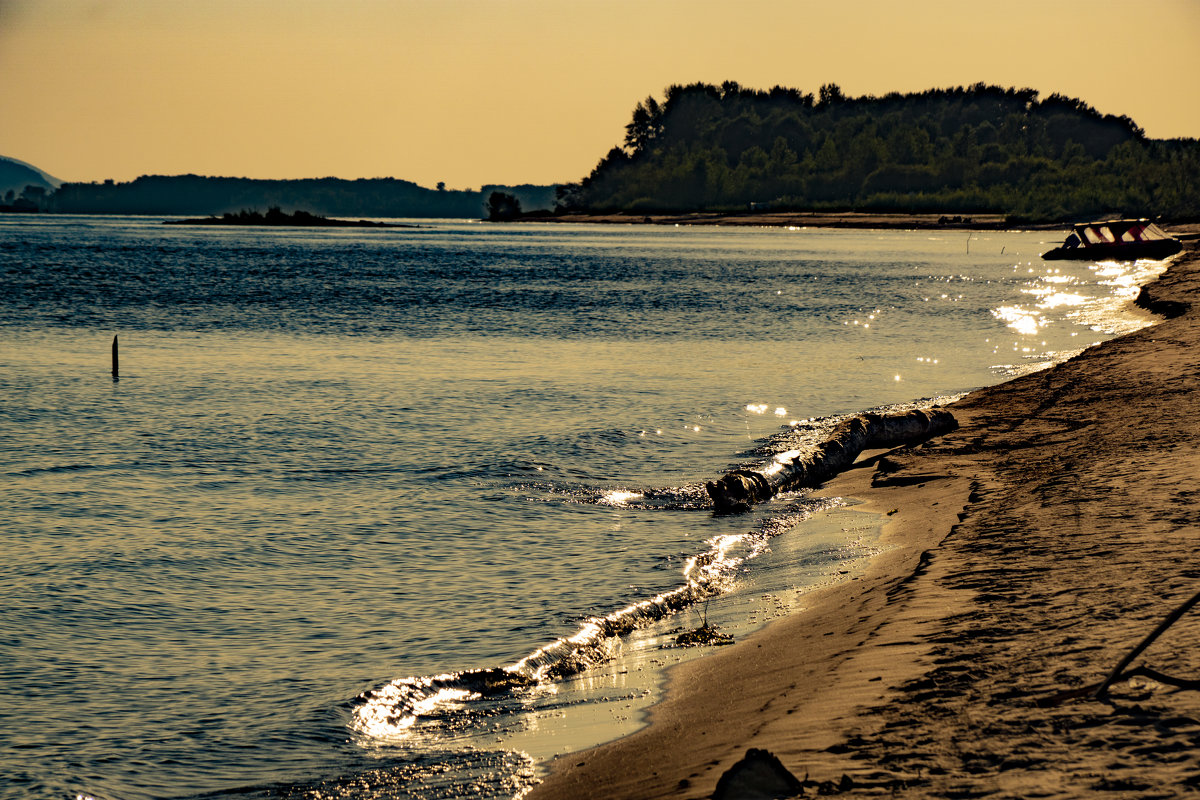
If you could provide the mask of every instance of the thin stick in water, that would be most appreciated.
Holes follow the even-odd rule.
[[[114,335],[111,350],[111,369],[113,381],[119,381],[118,340],[117,335]]]

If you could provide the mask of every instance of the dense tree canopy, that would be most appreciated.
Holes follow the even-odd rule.
[[[516,219],[521,216],[521,206],[518,198],[511,194],[499,191],[495,191],[490,194],[486,205],[487,211],[487,220],[492,221],[506,221]]]
[[[1041,100],[1037,91],[984,85],[849,99],[836,84],[825,84],[815,96],[781,86],[762,92],[727,82],[719,86],[699,83],[667,88],[664,102],[650,97],[636,105],[622,147],[614,147],[583,181],[559,188],[560,209],[596,211],[730,211],[750,208],[1002,212],[1016,219],[1045,220],[1113,213],[1182,217],[1200,214],[1200,141],[1190,140],[1151,141],[1129,117],[1104,115],[1079,100],[1054,93]]]

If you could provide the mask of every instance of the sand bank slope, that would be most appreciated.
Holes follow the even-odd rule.
[[[681,667],[648,729],[590,752],[564,757],[532,797],[708,797],[722,773],[752,747],[770,749],[797,777],[837,782],[847,794],[931,797],[1162,797],[1200,789],[1200,692],[1180,691],[1140,679],[1119,685],[1106,702],[1084,699],[1041,708],[1037,700],[1098,681],[1169,611],[1200,588],[1200,258],[1187,250],[1162,278],[1143,292],[1143,301],[1175,316],[1138,333],[1099,345],[1064,365],[973,394],[954,407],[960,430],[838,477],[824,492],[857,496],[889,515],[884,537],[892,548],[859,580],[815,594],[809,608],[732,647]],[[1200,678],[1200,614],[1192,614],[1174,627],[1138,660],[1180,677]]]

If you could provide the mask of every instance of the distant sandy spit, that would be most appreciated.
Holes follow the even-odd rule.
[[[815,795],[817,790],[855,796],[1026,798],[1169,797],[1200,790],[1200,691],[1179,689],[1142,677],[1118,683],[1103,701],[1061,694],[1097,683],[1176,606],[1200,590],[1200,257],[1192,245],[1139,298],[1138,304],[1165,317],[1153,327],[1093,347],[1067,363],[971,394],[951,407],[960,429],[922,445],[897,449],[840,475],[820,492],[862,499],[866,509],[886,513],[882,553],[864,576],[810,594],[807,607],[738,643],[673,669],[665,701],[654,708],[648,728],[593,750],[561,757],[529,798],[702,798],[711,796],[721,775],[754,747],[771,751]],[[1200,615],[1197,610],[1172,627],[1135,662],[1181,678],[1200,679]]]

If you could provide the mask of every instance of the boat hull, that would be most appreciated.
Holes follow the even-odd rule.
[[[1074,260],[1103,261],[1108,260],[1125,261],[1141,259],[1150,259],[1157,260],[1166,258],[1179,252],[1183,245],[1178,241],[1170,239],[1156,241],[1124,243],[1067,248],[1059,246],[1041,255],[1044,260]]]

